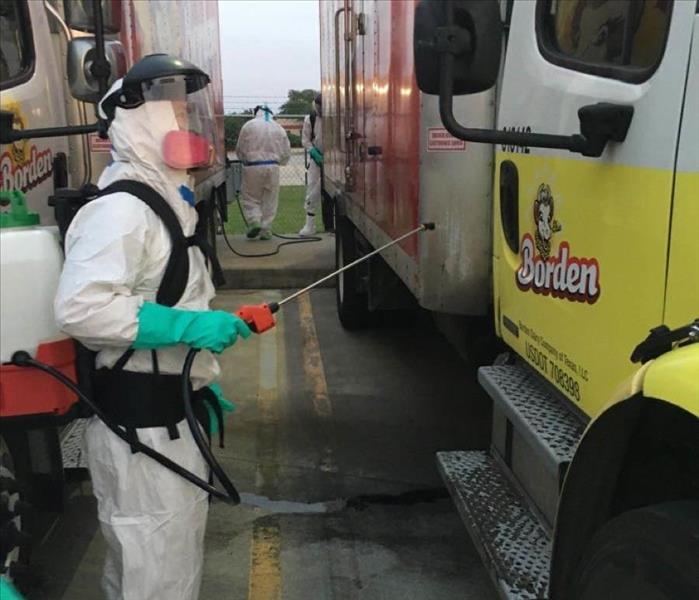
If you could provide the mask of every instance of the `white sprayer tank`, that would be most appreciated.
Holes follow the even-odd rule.
[[[43,227],[38,224],[38,215],[28,214],[22,200],[16,205],[13,197],[11,212],[3,212],[0,224],[0,362],[8,362],[16,350],[24,350],[35,356],[39,343],[55,341],[67,338],[56,327],[53,308],[53,303],[63,262],[57,227]]]

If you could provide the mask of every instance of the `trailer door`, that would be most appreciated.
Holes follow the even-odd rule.
[[[633,106],[634,114],[625,142],[608,144],[601,158],[587,158],[569,151],[498,146],[495,177],[498,194],[494,214],[494,268],[497,327],[504,340],[588,414],[595,414],[619,380],[633,369],[628,357],[636,344],[662,322],[674,171],[695,3],[666,0],[543,0],[514,3],[498,116],[498,128],[567,135],[579,132],[578,108],[603,102]]]

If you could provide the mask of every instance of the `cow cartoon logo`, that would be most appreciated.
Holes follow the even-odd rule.
[[[520,245],[520,265],[515,274],[516,284],[521,291],[532,291],[537,294],[592,304],[597,301],[601,293],[600,278],[600,267],[596,258],[577,257],[572,254],[569,241],[561,240],[556,251],[552,253],[554,234],[562,231],[562,227],[554,217],[554,201],[550,186],[542,183],[538,188],[533,207],[534,234],[524,233]]]
[[[539,187],[537,192],[537,196],[534,203],[534,218],[536,225],[535,240],[537,249],[542,259],[546,260],[550,256],[551,248],[551,239],[554,233],[561,231],[561,226],[554,218],[554,201],[551,192],[550,186],[542,183]]]

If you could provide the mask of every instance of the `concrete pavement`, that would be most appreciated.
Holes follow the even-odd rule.
[[[289,244],[289,240],[274,237],[271,241],[249,240],[243,235],[229,235],[228,240],[232,248],[240,254],[251,255],[246,257],[237,255],[229,248],[222,236],[218,239],[218,254],[227,280],[225,288],[230,289],[291,289],[304,287],[334,270],[335,266],[334,248],[335,239],[333,234],[323,233],[316,235],[321,240]],[[261,256],[275,251],[278,247],[279,252],[272,256]],[[334,286],[334,280],[330,280],[324,287]]]
[[[344,332],[336,320],[333,290],[320,290],[282,308],[276,329],[239,344],[221,356],[224,392],[237,403],[237,411],[226,422],[226,448],[215,452],[244,495],[244,504],[235,509],[214,501],[210,509],[201,600],[245,599],[250,600],[365,599],[488,600],[496,598],[488,577],[437,474],[433,454],[438,450],[485,446],[489,405],[471,375],[423,314],[412,324],[357,333]],[[35,563],[43,575],[28,595],[31,600],[96,600],[101,597],[98,582],[104,548],[87,482],[71,486],[67,513],[55,525],[37,551]],[[223,292],[216,301],[219,309],[234,310],[238,305],[278,300],[286,291],[249,291]]]

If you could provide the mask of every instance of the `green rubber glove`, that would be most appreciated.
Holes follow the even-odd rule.
[[[218,353],[235,343],[239,335],[246,340],[251,335],[251,331],[245,322],[235,315],[224,311],[193,311],[177,309],[145,301],[138,314],[139,323],[137,336],[133,345],[133,349],[156,349],[182,343],[194,348],[205,349]]]
[[[15,589],[13,585],[2,577],[0,577],[0,600],[24,600],[23,596]]]
[[[309,152],[310,156],[315,163],[320,167],[323,163],[323,153],[315,147],[312,147],[310,151]]]
[[[214,393],[221,408],[224,413],[231,413],[235,411],[236,406],[225,398],[219,384],[215,383],[208,384],[210,390]],[[210,425],[210,436],[219,432],[219,425],[216,413],[209,403],[205,402],[204,404],[208,412]]]

